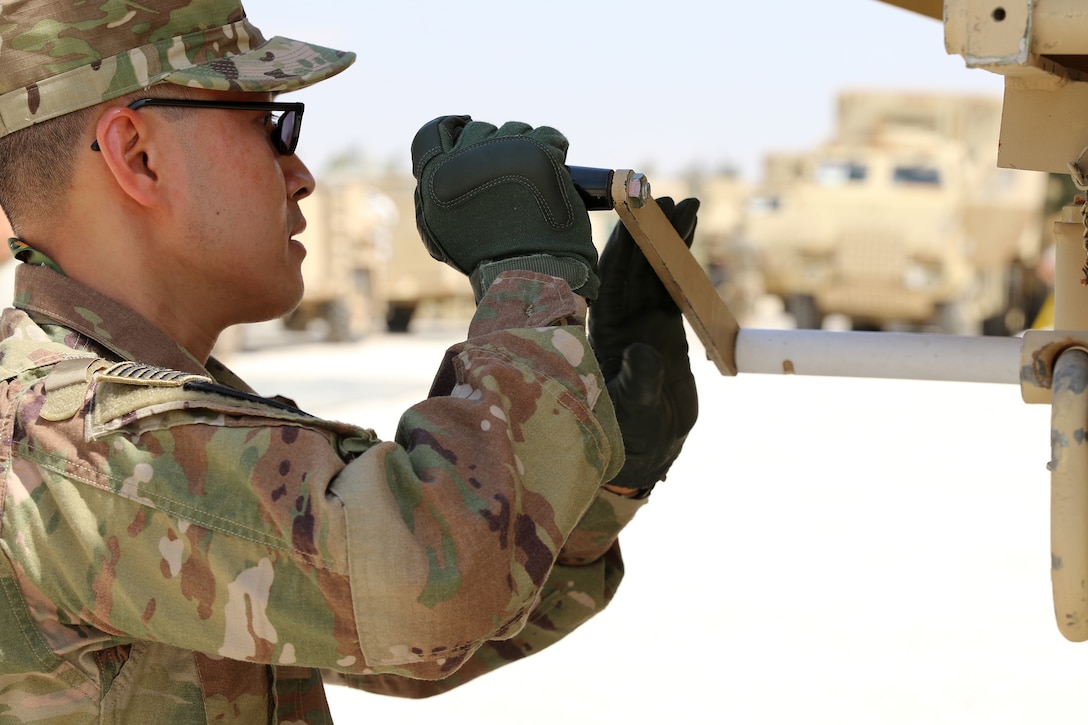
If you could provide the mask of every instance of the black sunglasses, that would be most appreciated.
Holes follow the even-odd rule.
[[[190,108],[204,108],[234,110],[260,110],[277,111],[281,114],[275,118],[270,135],[273,146],[282,155],[289,156],[294,154],[299,139],[304,103],[251,102],[247,101],[219,101],[179,99],[143,98],[130,103],[127,107],[134,110],[147,106]],[[101,151],[97,139],[90,145],[93,151]]]

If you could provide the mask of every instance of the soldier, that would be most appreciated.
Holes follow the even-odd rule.
[[[428,398],[404,413],[393,441],[380,441],[370,429],[318,419],[283,399],[261,397],[209,355],[226,326],[281,316],[302,296],[299,200],[311,193],[315,180],[294,153],[304,107],[272,99],[347,69],[354,55],[279,37],[265,39],[236,0],[146,0],[140,3],[90,3],[71,0],[0,0],[0,203],[13,225],[17,270],[15,306],[0,315],[0,483],[0,720],[61,722],[330,722],[322,679],[377,692],[419,697],[434,694],[550,645],[605,606],[623,575],[616,537],[668,469],[697,415],[682,321],[628,236],[618,228],[598,267],[586,213],[564,167],[566,140],[553,129],[444,117],[424,126],[413,145],[420,229],[431,253],[471,275],[480,302],[465,341],[448,350]],[[668,206],[678,228],[690,241],[697,203]],[[585,335],[586,304],[600,293],[591,327],[596,356]]]

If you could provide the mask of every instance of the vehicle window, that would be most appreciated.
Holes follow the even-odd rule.
[[[754,196],[748,202],[748,207],[749,211],[755,214],[761,214],[770,213],[778,210],[781,206],[779,196]]]
[[[857,162],[840,160],[825,160],[820,162],[815,171],[815,182],[822,186],[832,186],[841,185],[851,182],[863,181],[868,173],[865,165]]]
[[[940,175],[940,171],[936,168],[926,165],[902,165],[895,167],[893,177],[893,183],[897,184],[916,185],[939,185],[941,181]]]

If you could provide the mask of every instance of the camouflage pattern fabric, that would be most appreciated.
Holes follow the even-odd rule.
[[[248,20],[239,0],[145,0],[141,2],[66,0],[0,0],[0,137],[39,122],[78,110],[163,82],[222,91],[279,92],[301,88],[341,72],[353,62],[356,55],[280,37],[266,38]]]
[[[380,441],[371,430],[312,417],[285,401],[258,397],[214,360],[206,368],[136,314],[44,266],[21,265],[17,278],[17,307],[0,315],[0,461],[0,723],[330,722],[321,677],[368,690],[416,697],[433,694],[552,644],[605,606],[623,574],[615,537],[642,504],[599,489],[622,466],[622,441],[572,293],[563,281],[530,273],[505,273],[482,300],[466,341],[449,349],[428,398],[404,413],[394,441]]]

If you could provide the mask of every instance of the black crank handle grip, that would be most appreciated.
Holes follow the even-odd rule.
[[[614,173],[613,169],[608,169],[577,166],[567,166],[573,182],[588,211],[609,210],[613,209],[611,189]]]

